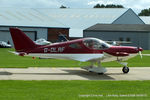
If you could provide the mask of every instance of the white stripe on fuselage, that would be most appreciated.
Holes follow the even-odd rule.
[[[29,53],[28,56],[31,56],[44,58],[48,58],[63,59],[69,59],[73,60],[82,61],[84,61],[82,62],[92,60],[96,59],[104,57],[103,56],[103,54],[51,54],[45,53],[47,54],[37,53]]]

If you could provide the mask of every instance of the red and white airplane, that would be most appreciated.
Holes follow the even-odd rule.
[[[90,61],[92,66],[86,67],[83,68],[91,72],[101,73],[105,73],[106,71],[106,69],[105,68],[101,66],[101,61],[105,59],[109,59],[114,56],[120,64],[124,65],[123,69],[121,70],[125,73],[127,73],[129,72],[129,68],[127,67],[127,63],[124,63],[119,60],[118,57],[126,57],[132,54],[135,54],[140,53],[141,55],[141,52],[143,49],[139,47],[123,46],[113,46],[99,39],[95,38],[85,38],[69,41],[57,43],[55,43],[48,45],[40,45],[36,44],[19,29],[17,28],[10,28],[10,31],[12,38],[16,51],[17,54],[21,56],[25,56],[25,55],[29,56],[45,58],[65,59],[67,59],[82,61],[80,62]],[[97,67],[93,65],[96,63],[99,65]]]

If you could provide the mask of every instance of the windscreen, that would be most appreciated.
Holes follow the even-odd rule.
[[[110,45],[103,41],[95,38],[88,38],[83,41],[85,46],[91,49],[100,50],[106,49],[110,47]]]

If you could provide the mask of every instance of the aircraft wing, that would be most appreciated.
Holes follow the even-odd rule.
[[[71,59],[73,60],[82,61],[83,62],[87,61],[96,60],[102,58],[103,58],[104,54],[83,54],[81,55],[75,56]]]
[[[45,57],[44,55],[39,58],[44,59],[67,59],[79,61],[84,62],[98,59],[102,58],[104,55],[105,54],[53,54],[47,55],[47,53]],[[30,56],[34,56],[34,54],[29,54]]]

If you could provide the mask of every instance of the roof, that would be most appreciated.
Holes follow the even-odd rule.
[[[88,9],[72,9],[68,8],[70,9],[36,9],[44,15],[48,16],[49,17],[58,22],[62,23],[66,26],[69,26],[70,28],[70,36],[73,37],[77,37],[75,36],[82,37],[83,35],[83,30],[97,23],[101,23],[110,24],[126,12],[129,9],[121,8],[103,8],[99,9],[94,8]]]
[[[128,10],[129,9],[119,8],[103,8],[99,9],[94,8],[88,9],[57,9],[59,8],[55,9],[47,8],[48,9],[40,8],[7,8],[1,7],[0,10],[0,26],[4,25],[5,26],[26,26],[31,27],[59,27],[63,28],[66,27],[70,28],[70,36],[77,37],[75,36],[82,37],[83,33],[83,30],[97,23],[102,23],[109,24],[111,23],[118,18]]]
[[[140,16],[140,17],[144,22],[146,24],[150,24],[150,16]]]
[[[90,27],[84,30],[85,31],[129,31],[127,32],[131,31],[134,32],[132,31],[136,32],[134,31],[138,32],[136,31],[143,32],[150,32],[150,25],[142,24],[127,24],[129,25],[123,24],[97,24],[95,25]]]
[[[26,28],[26,26],[30,27],[28,26],[35,27],[67,27],[65,26],[64,25],[57,22],[52,19],[52,18],[45,16],[39,12],[32,8],[7,8],[3,7],[1,8],[0,9],[0,25],[3,26],[1,25],[6,26],[25,26]]]

